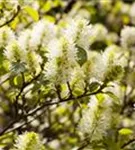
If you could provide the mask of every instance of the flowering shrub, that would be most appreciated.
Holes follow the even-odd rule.
[[[135,33],[133,9],[134,3],[129,4],[122,1],[112,2],[94,1],[88,2],[76,1],[72,0],[68,2],[59,0],[45,2],[36,0],[27,2],[24,0],[15,2],[9,1],[0,1],[0,7],[2,19],[0,22],[0,100],[0,119],[1,123],[0,130],[0,147],[4,149],[17,150],[52,150],[59,149],[66,150],[70,149],[77,150],[87,149],[96,150],[120,150],[135,149],[135,138],[134,105],[135,89],[134,85],[135,77],[135,72],[134,68],[135,64],[134,56],[135,40],[134,42]],[[116,21],[122,23],[117,27],[112,23],[113,18],[117,18]],[[97,14],[98,10],[101,10],[101,14]]]

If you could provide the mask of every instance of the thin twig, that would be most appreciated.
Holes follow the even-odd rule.
[[[129,145],[130,144],[134,142],[135,142],[135,139],[132,139],[130,140],[126,143],[121,146],[122,149]]]
[[[66,102],[73,100],[77,100],[81,98],[93,95],[100,93],[101,93],[105,86],[104,83],[97,91],[90,93],[79,95],[81,96],[73,97],[71,99],[70,95],[68,98],[64,99],[60,98],[59,101],[53,102],[46,102],[42,105],[33,110],[27,114],[26,114],[22,116],[19,117],[21,118],[17,118],[12,122],[4,129],[2,129],[4,130],[0,132],[0,135],[2,135],[8,130],[19,120],[19,121],[23,119],[29,117],[27,116],[31,116],[40,110],[46,107],[50,106],[55,105]],[[34,77],[29,83],[28,81],[26,85],[25,83],[25,86],[29,84],[34,80],[36,79]],[[40,75],[36,76],[36,78],[40,77],[38,76]]]
[[[7,25],[13,21],[18,15],[21,9],[20,5],[17,6],[17,10],[16,13],[11,17],[13,18],[11,18],[2,24],[1,23],[0,28],[6,25]]]

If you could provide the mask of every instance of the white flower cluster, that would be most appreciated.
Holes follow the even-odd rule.
[[[64,36],[68,39],[73,41],[76,42],[77,46],[81,47],[86,50],[89,50],[90,42],[90,38],[92,35],[92,27],[87,20],[83,19],[76,19],[78,20],[74,19],[76,20],[70,20],[70,24],[68,24],[66,29],[62,32],[64,32]]]
[[[50,42],[49,43],[47,47],[48,51],[48,60],[49,60],[45,67],[45,69],[46,77],[50,79],[48,80],[54,80],[52,81],[56,83],[54,84],[66,83],[64,82],[70,81],[75,70],[75,67],[77,67],[77,55],[78,47],[81,47],[86,50],[89,50],[89,44],[90,46],[89,39],[91,35],[91,25],[88,25],[88,22],[85,20],[80,19],[78,20],[71,20],[71,24],[67,25],[62,31],[56,39],[55,39]]]
[[[95,52],[91,52],[88,60],[84,65],[83,67],[85,74],[85,75],[88,79],[89,81],[91,78],[95,78],[100,81],[103,81],[104,77],[104,72],[105,74],[107,67],[106,69],[107,65],[107,58],[104,58],[103,55]]]
[[[88,108],[84,110],[82,119],[81,120],[78,127],[79,131],[83,134],[81,135],[90,139],[90,141],[97,141],[102,140],[105,135],[107,134],[107,130],[110,128],[111,120],[111,103],[106,102],[108,101],[108,100],[101,103],[95,96],[92,96],[90,99],[90,103],[88,104]],[[106,115],[107,113],[107,117]]]
[[[101,24],[95,24],[92,29],[92,36],[90,38],[90,44],[93,44],[96,40],[97,42],[106,40],[107,38],[108,31],[107,31],[106,27]]]
[[[2,27],[4,28],[0,28],[0,47],[3,47],[4,48],[8,43],[13,41],[15,38],[15,36],[12,30],[8,27]]]
[[[20,69],[19,72],[28,71],[35,74],[41,70],[41,64],[44,64],[44,74],[47,80],[51,81],[54,85],[68,82],[78,78],[78,74],[77,71],[82,70],[79,78],[89,82],[92,77],[100,81],[104,81],[104,76],[107,70],[107,68],[112,62],[109,65],[110,59],[115,58],[108,54],[113,52],[107,51],[103,53],[98,53],[90,51],[90,47],[93,42],[102,40],[106,38],[107,30],[101,25],[90,26],[86,19],[80,19],[70,20],[70,24],[65,25],[65,26],[60,28],[60,26],[49,22],[44,20],[40,20],[39,22],[35,23],[32,29],[27,29],[21,32],[21,34],[16,36],[13,33],[9,28],[1,30],[1,34],[0,36],[3,42],[2,46],[5,41],[5,49],[4,53],[10,63],[10,67],[14,70]],[[77,60],[82,61],[81,64]],[[117,65],[117,63],[114,64]]]
[[[121,34],[121,44],[124,48],[128,49],[126,48],[130,49],[128,48],[133,49],[135,48],[135,39],[134,41],[135,37],[135,27],[126,26],[122,29]]]
[[[12,69],[13,68],[15,63],[25,64],[25,69],[31,72],[37,73],[40,69],[40,66],[42,62],[42,59],[39,53],[40,53],[40,49],[44,49],[43,48],[50,40],[52,38],[55,36],[55,29],[54,25],[50,23],[43,20],[42,20],[37,23],[36,23],[32,29],[33,30],[28,29],[23,31],[22,32],[19,36],[15,37],[12,33],[12,32],[9,28],[7,29],[11,32],[5,31],[5,33],[2,29],[1,33],[3,33],[1,38],[3,37],[4,39],[0,41],[6,42],[5,45],[6,46],[5,51],[5,55],[9,61]],[[6,34],[7,32],[7,36]]]
[[[15,144],[14,143],[14,148],[10,149],[13,150],[45,150],[45,149],[42,143],[39,138],[39,137],[36,133],[32,132],[27,132],[23,134],[18,136],[18,137]]]
[[[51,78],[49,79],[54,80],[54,82],[59,84],[60,83],[66,82],[69,81],[72,76],[73,68],[75,67],[76,63],[75,59],[76,57],[76,51],[75,44],[70,41],[65,38],[61,38],[56,44],[57,44],[56,48],[58,48],[57,51],[59,51],[56,56],[52,58],[52,54],[54,56],[56,54],[53,54],[50,53],[49,61],[46,66],[45,68],[46,72],[47,78]],[[55,53],[55,47],[50,48],[54,50],[51,50],[51,52],[54,51]],[[53,67],[52,69],[53,72],[50,72],[51,67]],[[54,68],[53,65],[54,65],[55,65]]]

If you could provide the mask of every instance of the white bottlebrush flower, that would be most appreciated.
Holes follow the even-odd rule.
[[[57,63],[57,58],[61,56],[61,48],[60,43],[58,39],[55,39],[51,40],[47,46],[47,49],[48,53],[46,55],[48,59],[48,61],[45,66],[45,75],[47,78],[48,79],[54,82],[55,80],[56,82],[57,74],[57,66],[58,68]]]
[[[77,41],[77,45],[81,47],[86,50],[89,50],[90,42],[90,37],[93,36],[92,26],[90,25],[88,25],[85,27],[84,28],[80,34],[80,36]]]
[[[92,32],[91,30],[92,36],[90,38],[90,44],[92,44],[96,41],[103,41],[107,39],[107,36],[108,32],[106,28],[107,27],[105,27],[101,24],[95,24],[92,28]]]
[[[2,27],[4,28],[0,28],[0,47],[4,47],[5,46],[10,42],[14,40],[15,40],[15,36],[12,30],[8,27]]]
[[[80,81],[83,81],[84,82],[86,76],[83,69],[82,68],[79,64],[77,65],[76,66],[74,70],[72,78],[74,81],[76,83]]]
[[[93,134],[91,138],[92,141],[96,141],[103,140],[103,136],[104,138],[107,134],[107,132],[110,128],[111,122],[111,113],[112,113],[110,108],[102,108],[104,109],[98,112],[99,114],[98,118],[97,119],[97,120],[94,125],[96,127],[94,128],[93,129]]]
[[[120,47],[116,45],[112,45],[108,46],[105,50],[103,54],[103,59],[107,58],[105,59],[107,59],[106,62],[109,66],[111,62],[111,65],[113,62],[113,65],[122,65],[120,66],[125,67],[127,64],[127,59],[121,48],[122,47]]]
[[[49,42],[56,37],[57,33],[57,29],[56,25],[53,24],[53,23],[43,20],[42,19],[41,24],[44,24],[44,29],[43,33],[41,37],[41,44],[44,48],[44,45],[46,48],[46,44],[47,46]],[[39,30],[38,28],[37,30]],[[37,32],[36,30],[35,32]]]
[[[46,27],[44,20],[42,20],[40,21],[34,25],[34,26],[31,33],[31,37],[29,43],[30,48],[36,50],[37,50],[38,47],[41,43],[42,37],[43,37],[45,33],[44,34]]]
[[[5,49],[4,54],[10,62],[19,62],[23,61],[25,54],[22,50],[17,41],[15,40],[10,42],[9,42],[6,48]]]
[[[38,134],[37,134],[33,132],[27,132],[23,134],[18,136],[18,137],[15,142],[17,143],[14,144],[14,148],[10,149],[11,150],[45,150],[45,149],[42,143],[39,138]]]
[[[122,29],[121,34],[121,45],[125,48],[131,48],[129,49],[135,48],[135,39],[134,41],[135,37],[135,27],[126,26]]]
[[[97,54],[96,56],[92,58],[92,64],[93,62],[92,67],[91,76],[95,78],[100,81],[103,81],[104,75],[106,71],[107,67],[107,61],[106,60],[108,59],[104,58],[103,59],[103,54]]]
[[[47,55],[48,59],[52,59],[60,56],[61,54],[61,46],[59,40],[60,39],[55,38],[53,39],[48,43],[47,48],[48,52]]]
[[[26,68],[31,72],[35,72],[36,74],[36,71],[40,71],[41,67],[40,69],[40,64],[42,63],[42,59],[41,58],[36,52],[32,51],[28,51],[26,54],[25,58]]]
[[[80,123],[79,124],[79,130],[83,135],[91,133],[92,129],[93,129],[93,125],[96,118],[96,114],[98,110],[98,104],[99,106],[98,101],[94,96],[93,96],[90,101],[88,105],[88,107],[85,111],[84,109],[83,116]]]
[[[88,21],[84,19],[76,19],[74,20],[70,20],[70,23],[64,31],[64,36],[70,40],[74,41],[77,45],[78,46],[84,48],[86,50],[90,49],[89,48],[90,42],[89,43],[90,37],[91,35],[92,37],[92,32],[91,28],[92,26],[88,24]]]
[[[45,77],[49,80],[53,82],[57,82],[57,78],[56,80],[57,76],[57,64],[55,59],[51,59],[53,60],[48,60],[50,61],[46,63],[45,69],[44,74],[45,72]]]
[[[53,80],[54,82],[58,84],[69,81],[71,79],[73,71],[74,66],[75,68],[76,62],[76,49],[74,43],[71,42],[64,38],[61,38],[59,41],[55,42],[56,46],[55,48],[55,45],[49,46],[50,48],[50,54],[48,48],[48,63],[46,64],[45,71],[46,77],[50,80],[54,79]],[[55,73],[50,76],[50,72]],[[57,52],[54,51],[56,50]],[[51,70],[52,68],[52,71]]]
[[[103,58],[106,58],[106,71],[104,75],[104,79],[107,83],[108,82],[116,80],[119,80],[123,75],[124,69],[122,69],[126,66],[127,62],[126,57],[124,54],[123,52],[122,54],[121,48],[115,45],[112,45],[106,48],[104,53],[103,54]]]
[[[31,30],[27,29],[27,30],[22,31],[19,37],[18,36],[18,41],[19,45],[22,49],[23,51],[27,51],[29,48],[29,42],[31,34]]]
[[[89,141],[97,141],[102,140],[105,135],[107,134],[107,130],[109,129],[111,120],[111,109],[110,109],[108,104],[104,102],[104,103],[99,102],[95,96],[92,96],[90,100],[90,104],[89,102],[88,107],[86,110],[84,110],[83,116],[80,122],[79,126],[79,130],[82,134],[85,139],[85,135],[86,136],[91,140]],[[109,117],[106,117],[107,116]]]
[[[86,78],[88,79],[86,80],[91,80],[89,79],[94,78],[100,81],[103,81],[105,72],[106,72],[107,67],[107,63],[105,62],[107,62],[107,58],[103,58],[103,54],[101,54],[94,52],[90,52],[89,55],[90,55],[87,62],[84,64],[83,69],[85,73]]]

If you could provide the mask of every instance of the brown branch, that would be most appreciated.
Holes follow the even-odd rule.
[[[11,128],[12,128],[13,125],[24,118],[25,117],[27,116],[25,115],[21,116],[18,117],[16,115],[16,118],[7,125],[0,133],[0,135],[2,135],[8,130]],[[14,105],[17,105],[17,102],[19,98],[25,87],[26,87],[32,83],[34,81],[40,77],[40,73],[28,82],[24,83],[21,89],[20,90],[20,91],[16,97],[15,102],[16,100],[16,104]],[[18,107],[19,106],[15,106],[16,108],[17,109]],[[16,111],[17,111],[18,110],[16,110]]]
[[[130,140],[126,143],[121,146],[122,149],[129,145],[130,144],[134,142],[135,142],[135,139],[132,139]]]
[[[21,88],[15,99],[14,105],[15,107],[15,117],[17,117],[18,109],[18,102],[19,98],[21,95],[24,89],[34,81],[39,78],[40,74],[40,73],[28,82],[25,82],[24,76],[22,72],[22,77],[23,83]]]
[[[8,129],[9,130],[5,133],[7,133],[13,132],[21,128],[26,125],[27,125],[32,122],[37,118],[43,114],[46,110],[47,109],[43,110],[40,114],[37,115],[32,119],[28,121],[23,123],[17,127],[15,127],[10,130]],[[17,123],[16,121],[15,123]],[[24,118],[24,117],[23,116],[23,118]],[[22,119],[21,118],[21,120],[22,120]],[[19,121],[20,121],[20,120],[19,119]]]
[[[18,120],[17,119],[12,121],[0,132],[0,137],[2,135],[15,124]]]
[[[90,93],[83,94],[79,96],[75,97],[70,98],[72,97],[69,96],[68,98],[64,99],[60,98],[59,101],[55,102],[46,102],[42,105],[33,110],[27,114],[21,116],[17,118],[13,121],[6,127],[0,132],[0,135],[2,135],[11,128],[12,128],[13,125],[19,121],[23,120],[25,117],[25,119],[29,116],[31,116],[40,110],[46,107],[50,106],[55,105],[66,102],[73,100],[77,100],[81,98],[93,95],[100,93],[102,93],[102,91],[105,87],[107,85],[103,84],[97,91]],[[31,81],[26,83],[24,87],[25,87],[30,84],[34,79],[35,81],[35,79],[34,77]],[[37,78],[41,75],[37,75],[36,78]]]
[[[13,21],[18,15],[21,9],[20,5],[17,6],[17,10],[16,13],[11,17],[13,18],[11,18],[5,22],[1,25],[0,24],[0,28],[6,25],[7,25]]]
[[[27,117],[32,115],[43,108],[49,106],[56,105],[61,103],[66,102],[73,100],[78,100],[78,99],[93,95],[100,93],[102,93],[103,88],[104,90],[105,85],[103,84],[97,91],[90,93],[79,95],[81,96],[73,97],[71,99],[70,95],[68,98],[59,100],[60,101],[54,102],[47,102],[35,109],[25,116]]]
[[[69,91],[70,96],[69,94],[70,98],[72,98],[73,94],[72,95],[72,90],[69,82],[67,82],[67,86]]]
[[[78,0],[69,0],[68,4],[66,6],[63,11],[65,13],[66,13],[70,12],[73,6],[77,1]]]

